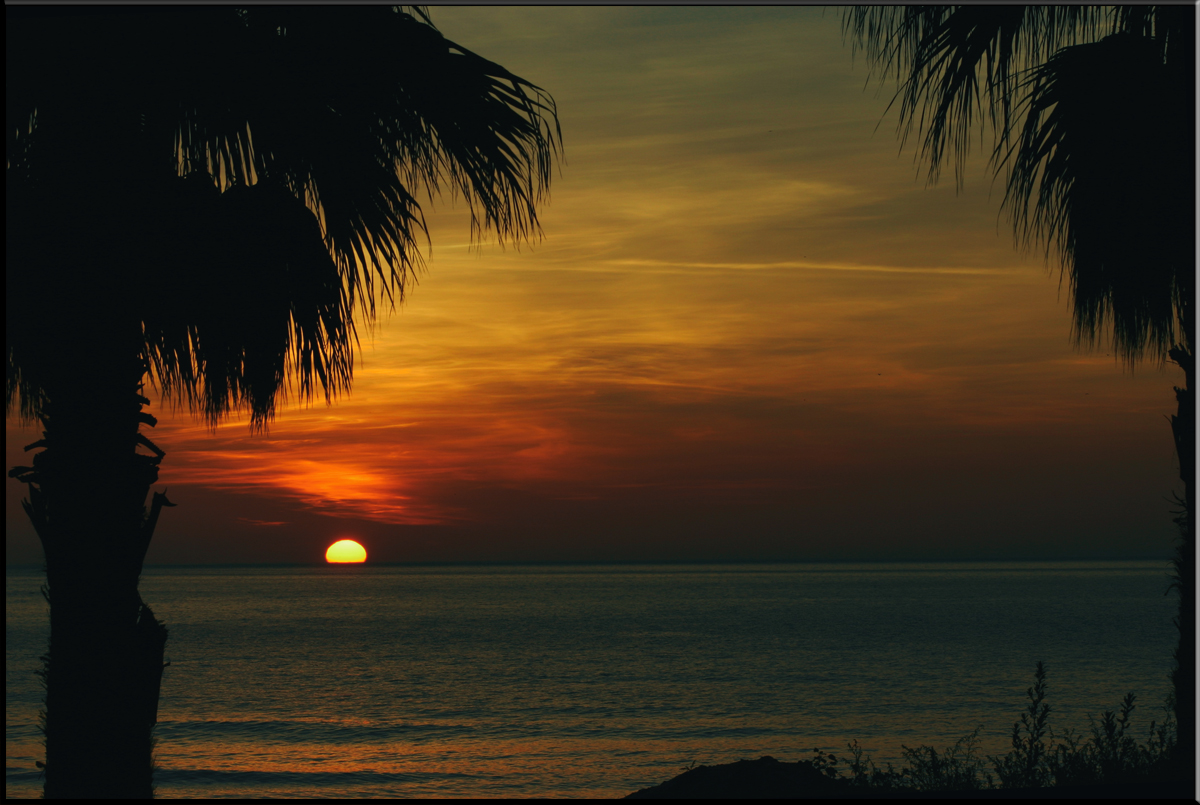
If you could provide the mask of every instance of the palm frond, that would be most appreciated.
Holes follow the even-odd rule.
[[[961,185],[962,171],[976,125],[986,120],[1001,140],[1013,129],[1016,84],[1022,72],[1043,61],[1062,47],[1101,36],[1111,30],[1116,20],[1112,7],[1063,6],[856,6],[843,12],[843,32],[855,50],[865,50],[873,72],[884,78],[892,74],[900,85],[892,104],[900,101],[898,130],[903,144],[915,130],[922,138],[920,158],[929,163],[929,182],[936,182],[950,151],[953,156],[956,179]]]
[[[373,318],[378,300],[394,305],[420,265],[419,239],[429,240],[417,194],[437,196],[444,184],[470,205],[473,237],[529,238],[539,233],[536,207],[544,199],[561,140],[554,102],[542,89],[442,37],[422,9],[252,6],[245,8],[6,9],[7,72],[7,407],[32,418],[42,405],[52,379],[78,370],[82,360],[63,332],[103,332],[111,318],[142,333],[139,351],[160,386],[214,423],[235,409],[249,409],[253,427],[265,426],[280,394],[310,399],[319,385],[328,400],[350,388],[356,315]]]
[[[1043,242],[1048,254],[1059,253],[1073,299],[1075,336],[1078,342],[1094,343],[1110,328],[1114,349],[1131,364],[1148,351],[1161,361],[1172,344],[1188,337],[1182,318],[1193,291],[1194,245],[1193,159],[1190,110],[1177,102],[1180,95],[1153,39],[1122,32],[1093,43],[1064,48],[1029,75],[1025,121],[1019,139],[998,162],[1010,163],[1004,207],[1010,212],[1023,243]]]
[[[994,136],[991,164],[997,175],[1007,174],[1004,208],[1012,217],[1018,241],[1027,246],[1038,240],[1060,261],[1072,295],[1076,343],[1094,344],[1110,330],[1115,351],[1131,364],[1149,352],[1161,362],[1174,341],[1190,345],[1194,328],[1194,121],[1194,7],[979,6],[867,7],[848,8],[843,15],[843,35],[867,54],[874,74],[896,77],[901,141],[916,132],[923,138],[918,158],[928,162],[928,182],[937,182],[943,165],[952,158],[959,186],[974,132],[990,126]]]
[[[248,408],[254,427],[261,427],[271,418],[277,395],[291,392],[310,400],[319,384],[327,401],[348,390],[352,377],[354,328],[351,302],[340,270],[325,247],[316,217],[286,188],[267,180],[251,186],[238,185],[221,194],[205,177],[195,174],[178,181],[173,205],[167,206],[157,223],[158,282],[146,288],[142,300],[147,357],[164,392],[182,394],[213,424],[234,409]]]
[[[403,293],[405,279],[420,262],[416,239],[426,229],[415,193],[420,189],[437,196],[444,181],[470,205],[474,237],[493,232],[501,238],[525,239],[537,233],[536,205],[544,198],[561,137],[553,101],[541,89],[442,37],[433,27],[387,7],[360,7],[349,17],[346,9],[271,6],[250,8],[243,16],[247,70],[258,79],[226,98],[230,111],[190,125],[186,140],[194,146],[180,161],[199,164],[211,153],[223,153],[236,182],[250,183],[249,170],[237,171],[246,152],[255,171],[284,182],[320,216],[334,258],[355,277],[358,299],[373,311],[375,280],[389,303]],[[242,119],[253,121],[251,134],[242,141]]]

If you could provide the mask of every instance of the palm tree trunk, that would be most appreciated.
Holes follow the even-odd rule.
[[[166,497],[156,492],[149,512],[145,505],[150,485],[156,480],[161,452],[137,433],[140,422],[155,423],[141,408],[147,401],[137,393],[138,374],[91,371],[51,391],[44,418],[45,438],[26,449],[42,447],[31,467],[18,467],[10,473],[29,484],[30,498],[24,503],[44,548],[50,609],[50,645],[42,674],[46,689],[44,727],[46,744],[45,795],[49,798],[150,798],[152,794],[152,730],[155,723],[167,631],[139,597],[138,581],[153,528]],[[157,454],[139,455],[136,448],[140,442]]]
[[[1180,477],[1184,486],[1183,511],[1176,521],[1180,529],[1180,541],[1174,562],[1177,588],[1180,596],[1180,607],[1176,622],[1180,632],[1179,643],[1175,653],[1176,667],[1173,673],[1173,682],[1180,757],[1193,762],[1195,747],[1195,686],[1196,678],[1195,655],[1196,644],[1195,593],[1196,562],[1194,530],[1195,458],[1195,404],[1193,395],[1195,358],[1188,346],[1178,346],[1170,351],[1170,357],[1185,371],[1185,387],[1175,389],[1179,411],[1170,418],[1180,467]]]

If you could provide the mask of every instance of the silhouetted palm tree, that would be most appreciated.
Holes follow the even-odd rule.
[[[310,399],[318,387],[328,401],[351,386],[356,316],[373,317],[377,298],[394,303],[419,260],[415,240],[425,229],[416,193],[438,194],[445,184],[471,206],[473,234],[522,239],[537,231],[537,213],[560,142],[554,102],[539,88],[440,36],[424,14],[386,7],[7,9],[6,410],[45,424],[32,465],[9,473],[29,484],[28,511],[45,551],[51,634],[45,669],[46,796],[146,797],[152,795],[151,748],[167,632],[140,598],[137,578],[166,494],[145,501],[163,455],[138,429],[153,424],[140,391],[147,379],[214,423],[233,410],[249,410],[254,428],[265,426],[281,393]]]
[[[1184,489],[1176,579],[1181,596],[1175,692],[1182,756],[1191,758],[1195,700],[1194,403],[1194,36],[1195,8],[1190,6],[954,6],[856,7],[843,13],[843,30],[883,74],[897,76],[901,137],[918,130],[932,183],[952,151],[958,182],[976,124],[987,122],[996,136],[991,165],[1007,181],[1004,202],[1023,246],[1038,242],[1061,264],[1071,292],[1076,343],[1094,344],[1107,335],[1115,352],[1130,366],[1145,357],[1161,364],[1168,357],[1185,370],[1185,387],[1176,391],[1179,412],[1171,418]]]

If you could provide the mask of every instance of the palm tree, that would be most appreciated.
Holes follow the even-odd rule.
[[[987,122],[996,137],[990,163],[1007,188],[1002,207],[1011,215],[1019,245],[1041,244],[1062,269],[1070,288],[1076,344],[1091,346],[1106,338],[1128,367],[1146,358],[1161,365],[1168,357],[1185,371],[1185,387],[1176,389],[1178,412],[1171,419],[1184,490],[1174,584],[1180,592],[1179,637],[1173,681],[1182,757],[1191,759],[1195,701],[1194,402],[1194,15],[1193,6],[881,6],[846,9],[842,30],[883,75],[896,75],[902,139],[917,131],[932,184],[952,151],[958,183],[976,124]]]
[[[138,428],[155,425],[141,392],[148,382],[214,424],[233,411],[249,411],[253,429],[266,427],[282,394],[309,401],[318,388],[328,402],[351,388],[356,319],[371,320],[378,301],[393,305],[417,266],[424,222],[416,194],[438,195],[445,184],[471,207],[473,235],[523,239],[538,232],[537,215],[561,141],[553,100],[540,88],[442,37],[423,11],[383,7],[7,8],[6,410],[45,427],[32,464],[9,473],[30,486],[25,506],[44,548],[52,629],[45,665],[45,795],[52,797],[149,797],[152,793],[152,741],[167,632],[138,593],[138,577],[166,493],[146,499],[164,454]]]

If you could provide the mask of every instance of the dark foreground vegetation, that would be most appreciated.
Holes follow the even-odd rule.
[[[1029,703],[1012,729],[1011,748],[1004,756],[983,756],[978,751],[979,728],[940,752],[932,746],[903,747],[904,764],[897,770],[890,762],[881,770],[854,740],[847,747],[850,755],[841,757],[815,749],[810,759],[787,763],[768,756],[729,764],[693,767],[664,783],[632,793],[626,798],[967,798],[1194,799],[1194,759],[1180,750],[1172,703],[1168,701],[1163,722],[1152,721],[1141,743],[1134,735],[1132,720],[1136,696],[1128,693],[1117,712],[1106,711],[1097,719],[1091,718],[1090,735],[1079,734],[1069,729],[1057,734],[1049,724],[1045,667],[1039,662],[1034,686],[1027,690]]]

